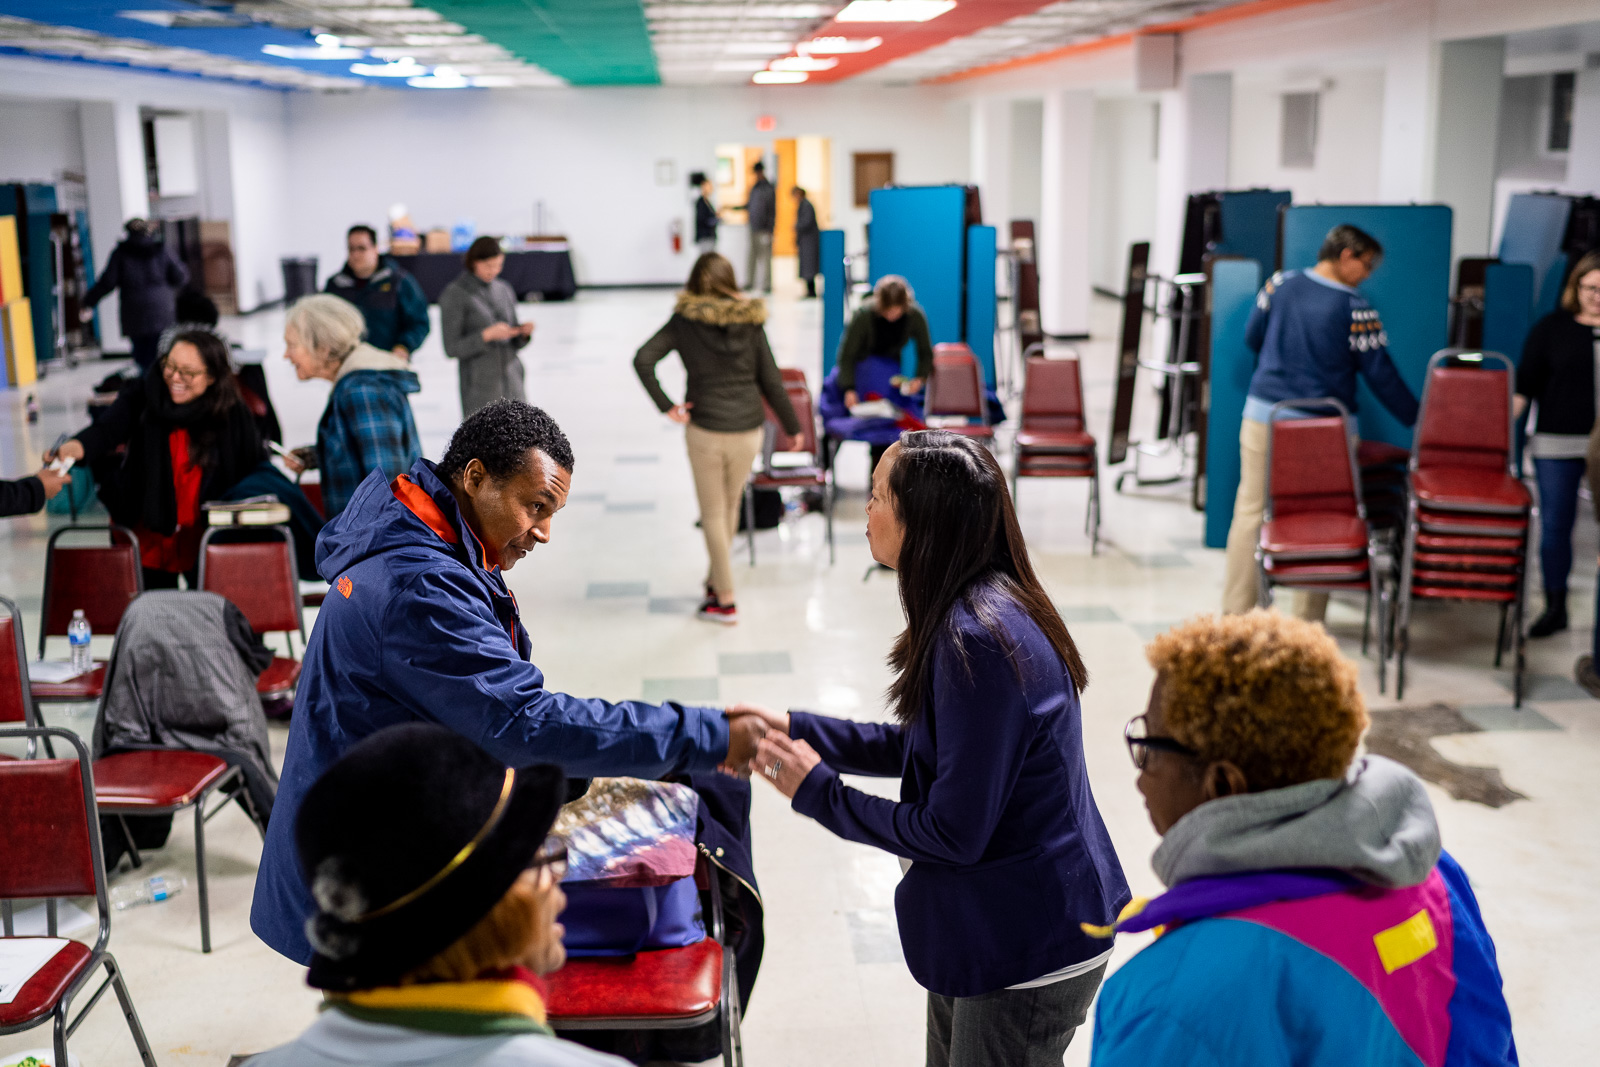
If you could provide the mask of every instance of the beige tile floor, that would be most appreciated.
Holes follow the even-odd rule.
[[[881,719],[885,652],[901,621],[892,580],[863,580],[865,449],[848,447],[841,458],[838,563],[828,566],[820,518],[806,517],[759,535],[759,566],[739,561],[741,625],[713,628],[687,615],[705,565],[680,432],[656,414],[631,374],[631,353],[670,311],[669,291],[587,292],[571,303],[524,307],[539,329],[526,356],[531,400],[548,407],[572,436],[578,457],[571,504],[556,522],[555,538],[510,575],[551,686],[611,698],[680,696],[714,702],[750,700]],[[1593,809],[1599,800],[1600,706],[1563,680],[1589,633],[1586,627],[1532,647],[1536,709],[1555,729],[1494,731],[1438,739],[1438,750],[1457,762],[1497,766],[1528,799],[1494,811],[1430,789],[1450,847],[1471,872],[1497,943],[1525,1063],[1575,1065],[1592,1063],[1600,972],[1600,920],[1591,902],[1600,873]],[[791,812],[771,789],[755,786],[756,867],[767,908],[767,956],[743,1031],[751,1067],[851,1063],[906,1067],[921,1062],[923,998],[900,959],[891,910],[898,868],[891,856],[839,840]],[[1146,862],[1154,843],[1119,735],[1124,721],[1142,707],[1149,681],[1141,642],[1168,623],[1215,606],[1220,591],[1221,553],[1199,549],[1200,521],[1175,490],[1119,495],[1106,480],[1103,548],[1092,558],[1082,532],[1083,484],[1024,483],[1020,512],[1038,567],[1067,617],[1094,677],[1084,697],[1086,755],[1095,792],[1136,893],[1160,889]],[[260,840],[241,815],[229,811],[210,825],[214,953],[200,954],[194,888],[165,904],[115,914],[111,941],[161,1063],[199,1067],[285,1041],[313,1018],[317,1002],[296,968],[254,940],[246,918]],[[1428,610],[1418,619],[1410,704],[1438,699],[1493,708],[1510,705],[1505,673],[1489,668],[1492,622],[1469,613]],[[42,422],[28,426],[18,391],[0,392],[0,474],[17,476],[57,433],[84,422],[83,395],[102,367],[54,375],[40,387]],[[311,441],[327,386],[296,382],[281,358],[281,312],[225,324],[239,341],[266,349],[273,396],[291,444]],[[0,520],[0,591],[21,601],[30,630],[36,625],[45,533],[60,518]],[[453,369],[432,337],[415,360],[425,388],[413,402],[429,456],[438,457],[459,416]],[[788,289],[775,302],[769,332],[781,362],[803,367],[816,380],[820,309]],[[72,1043],[85,1067],[136,1063],[120,1014],[109,1000],[99,1005]],[[1093,430],[1106,433],[1116,308],[1101,305],[1084,356]],[[1588,618],[1596,531],[1583,520],[1574,617]],[[150,870],[192,873],[192,841],[181,821],[169,846],[151,857]],[[1335,604],[1329,624],[1357,655],[1359,608]],[[93,709],[54,707],[46,718],[88,734]],[[0,1039],[0,1055],[48,1043],[44,1032]],[[1393,703],[1378,696],[1371,663],[1363,663],[1364,687],[1375,708]],[[1081,1033],[1066,1062],[1087,1062],[1089,1035]],[[1134,937],[1119,945],[1119,962],[1143,945]]]

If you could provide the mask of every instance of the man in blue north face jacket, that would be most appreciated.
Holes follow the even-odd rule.
[[[532,646],[501,572],[550,536],[550,520],[566,501],[574,459],[567,439],[547,413],[517,401],[502,401],[480,410],[459,427],[439,465],[421,459],[391,483],[377,470],[361,483],[345,510],[325,527],[317,542],[317,569],[332,585],[306,649],[279,790],[268,832],[252,909],[251,927],[270,947],[305,965],[313,955],[302,926],[314,908],[296,859],[294,831],[301,798],[322,772],[358,741],[390,724],[435,721],[464,735],[509,766],[559,762],[571,776],[657,776],[748,765],[763,727],[753,715],[726,719],[716,708],[579,698],[546,690],[542,672],[528,660]]]

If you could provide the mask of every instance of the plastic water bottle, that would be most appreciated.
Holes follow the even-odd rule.
[[[125,910],[133,907],[165,901],[181,892],[187,885],[186,878],[157,875],[139,882],[113,887],[110,892],[110,900],[116,910]]]
[[[73,670],[80,674],[86,673],[93,668],[90,647],[92,631],[82,609],[75,609],[67,632],[71,653],[71,662]]]

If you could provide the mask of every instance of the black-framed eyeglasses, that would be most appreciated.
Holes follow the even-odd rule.
[[[547,837],[528,865],[527,870],[536,870],[541,868],[550,869],[554,881],[559,882],[565,877],[569,868],[568,847],[564,838],[554,835]]]
[[[1141,714],[1128,722],[1124,730],[1124,739],[1134,766],[1141,771],[1147,766],[1150,750],[1163,751],[1193,758],[1199,755],[1196,750],[1170,737],[1149,735],[1146,715]]]

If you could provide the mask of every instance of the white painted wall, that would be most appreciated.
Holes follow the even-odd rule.
[[[54,183],[62,170],[83,173],[84,158],[77,104],[73,101],[0,98],[0,181],[16,181]]]
[[[662,88],[562,89],[486,93],[299,95],[289,101],[289,242],[295,249],[320,255],[324,275],[341,262],[344,230],[356,220],[382,224],[392,203],[405,203],[418,226],[447,226],[469,217],[483,233],[529,232],[536,200],[545,202],[547,227],[570,237],[579,284],[678,283],[686,276],[694,248],[672,254],[667,227],[674,218],[689,221],[689,200],[681,183],[655,185],[655,161],[673,159],[678,175],[710,167],[719,143],[762,144],[774,138],[817,135],[831,138],[834,224],[846,232],[849,249],[862,248],[867,211],[852,207],[852,152],[893,150],[899,184],[964,182],[969,172],[968,107],[947,90],[818,86],[779,90]],[[755,118],[773,114],[778,128],[768,135],[755,131]],[[244,180],[236,159],[235,182]]]
[[[1122,97],[1096,100],[1092,160],[1089,268],[1091,285],[1118,294],[1124,287],[1129,244],[1154,239],[1157,103],[1143,97]]]
[[[1043,105],[1041,99],[1011,101],[1011,157],[1010,218],[996,222],[1002,229],[1002,242],[1008,238],[1008,224],[1011,219],[1037,220],[1041,209]]]
[[[1384,104],[1384,77],[1381,68],[1326,67],[1308,71],[1251,71],[1234,77],[1229,183],[1232,188],[1261,187],[1292,190],[1295,202],[1371,202],[1379,199],[1380,137]],[[1285,92],[1320,90],[1315,166],[1307,169],[1280,166],[1281,98]]]

